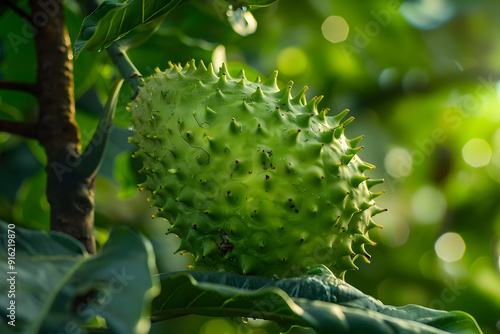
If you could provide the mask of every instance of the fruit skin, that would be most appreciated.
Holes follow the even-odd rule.
[[[171,64],[171,68],[150,77],[130,106],[134,135],[129,140],[140,148],[134,155],[143,161],[142,172],[148,179],[138,187],[151,191],[150,203],[160,211],[154,216],[166,218],[172,224],[167,233],[177,234],[181,241],[178,252],[187,251],[194,255],[197,268],[228,271],[246,274],[282,277],[298,276],[317,264],[326,264],[337,277],[343,277],[346,270],[357,269],[353,262],[358,256],[369,258],[364,245],[374,245],[366,232],[377,226],[370,217],[384,211],[376,206],[373,199],[382,193],[372,193],[368,188],[384,180],[369,180],[363,173],[375,167],[362,161],[356,154],[361,148],[356,145],[362,137],[349,140],[344,135],[344,129],[354,118],[341,122],[348,110],[333,117],[326,116],[328,109],[317,110],[322,96],[306,101],[304,87],[295,97],[291,96],[292,81],[280,90],[277,85],[277,70],[265,83],[247,81],[242,70],[236,79],[230,77],[224,64],[217,75],[211,63],[207,68],[201,61],[197,68],[193,60],[183,67]]]

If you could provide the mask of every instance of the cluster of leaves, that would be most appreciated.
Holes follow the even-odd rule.
[[[115,228],[111,233],[108,241],[97,255],[89,256],[82,245],[72,238],[58,232],[36,231],[19,228],[9,228],[6,223],[0,222],[1,253],[7,255],[9,229],[15,232],[15,255],[17,272],[14,291],[16,295],[15,331],[28,333],[47,332],[83,328],[85,332],[142,333],[149,331],[150,320],[157,321],[193,314],[216,316],[249,317],[273,320],[279,324],[283,332],[288,332],[294,326],[311,327],[318,333],[415,333],[433,334],[446,333],[481,333],[474,319],[465,313],[437,311],[413,305],[402,307],[388,307],[337,278],[323,265],[312,269],[302,277],[278,280],[225,273],[203,272],[186,272],[158,275],[152,245],[146,238],[126,227]],[[10,300],[6,294],[1,294],[0,299],[2,321],[0,327],[3,332],[9,332],[9,326],[4,319],[8,319]],[[3,291],[9,291],[11,282],[4,280],[0,285]],[[10,272],[3,254],[0,270]]]

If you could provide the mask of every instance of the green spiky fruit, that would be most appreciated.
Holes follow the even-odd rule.
[[[193,60],[184,67],[173,65],[165,72],[155,73],[146,83],[130,106],[134,135],[131,139],[139,148],[135,155],[143,161],[142,173],[148,178],[140,187],[151,191],[150,203],[160,210],[155,216],[167,218],[171,224],[169,232],[177,235],[181,241],[178,251],[186,251],[195,255],[195,263],[204,268],[278,277],[297,276],[316,264],[325,264],[340,278],[346,270],[356,268],[353,262],[359,256],[369,258],[364,245],[373,245],[366,232],[377,225],[370,218],[383,210],[376,206],[373,199],[381,193],[371,193],[369,188],[383,180],[367,180],[364,171],[375,168],[357,157],[359,138],[346,139],[344,129],[354,118],[342,121],[347,111],[332,117],[326,116],[328,109],[318,110],[319,96],[306,103],[305,86],[295,97],[291,96],[291,82],[282,89],[277,89],[277,71],[264,83],[247,81],[242,71],[236,79],[230,77],[224,65],[216,75],[210,63],[208,70],[202,62],[196,67]]]

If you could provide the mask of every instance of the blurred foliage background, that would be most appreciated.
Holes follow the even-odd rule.
[[[466,311],[475,317],[486,334],[500,332],[500,40],[500,2],[493,0],[422,0],[418,1],[380,0],[363,3],[334,0],[281,0],[268,7],[247,12],[231,11],[223,0],[193,0],[170,14],[153,37],[128,54],[145,77],[153,72],[155,67],[168,68],[168,61],[184,63],[193,58],[218,65],[225,61],[234,75],[243,67],[249,79],[280,70],[280,86],[293,79],[296,94],[304,84],[310,88],[306,96],[325,95],[321,107],[330,107],[332,115],[348,107],[356,120],[346,131],[351,138],[364,134],[362,158],[378,167],[368,176],[387,180],[376,189],[388,191],[377,202],[389,211],[375,218],[384,228],[371,234],[378,245],[370,249],[372,264],[358,263],[359,271],[346,273],[346,281],[389,305],[417,304],[437,309]],[[100,246],[106,241],[109,229],[114,225],[127,224],[143,231],[154,243],[160,272],[184,270],[191,260],[191,256],[172,255],[177,246],[177,238],[164,235],[169,223],[149,218],[154,212],[146,202],[147,194],[136,191],[138,162],[129,157],[135,148],[127,143],[129,121],[126,107],[132,91],[126,86],[122,92],[109,148],[97,182],[96,234]],[[49,208],[45,195],[44,151],[36,142],[0,132],[0,219],[26,227],[40,229],[49,229]],[[116,72],[106,53],[84,52],[75,61],[75,96],[78,116],[84,146],[92,135]],[[35,68],[34,48],[26,24],[10,11],[2,11],[0,18],[0,77],[5,80],[34,81]],[[278,333],[276,327],[266,321],[218,319],[191,316],[153,325],[152,332],[252,334]],[[26,94],[9,91],[0,91],[0,117],[29,121],[36,117],[36,100]],[[67,1],[67,21],[71,39],[75,41],[84,13],[81,2]],[[294,329],[293,333],[304,333],[308,330]]]

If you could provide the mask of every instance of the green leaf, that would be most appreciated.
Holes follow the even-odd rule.
[[[278,0],[225,0],[233,6],[233,9],[237,9],[246,6],[255,6],[262,7],[267,6],[277,1]]]
[[[107,147],[115,113],[119,92],[123,82],[122,78],[116,80],[112,88],[106,104],[104,108],[104,113],[101,117],[99,123],[91,140],[82,154],[75,163],[76,166],[75,171],[82,176],[92,178],[97,174],[104,158],[104,155]]]
[[[104,318],[110,333],[130,333],[147,332],[150,325],[147,315],[150,301],[158,292],[158,282],[153,276],[156,272],[155,260],[151,244],[147,239],[126,227],[118,227],[113,230],[108,241],[103,247],[100,253],[91,256],[87,254],[82,244],[69,236],[56,232],[27,230],[0,222],[0,270],[15,278],[15,297],[10,298],[7,293],[0,294],[0,317],[9,321],[7,306],[15,300],[15,327],[8,326],[10,330],[29,333],[77,331],[80,326],[93,325],[97,316]],[[15,261],[14,268],[9,268],[7,260],[8,248],[8,240],[14,240],[15,252]],[[0,291],[9,291],[8,281],[2,280],[0,284]],[[7,236],[15,235],[14,239]]]
[[[100,50],[104,47],[108,46],[113,42],[119,39],[136,27],[167,14],[178,6],[190,0],[133,0],[123,3],[113,0],[108,0],[103,2],[88,16],[84,20],[77,39],[74,44],[75,54],[77,58],[81,51],[85,49],[92,50]]]
[[[294,326],[312,327],[317,333],[436,333],[482,333],[472,316],[462,312],[448,312],[434,310],[415,305],[400,307],[387,306],[370,296],[365,294],[343,281],[337,278],[324,266],[318,266],[301,277],[278,280],[227,273],[215,272],[187,272],[161,275],[162,292],[153,302],[153,320],[162,320],[190,314],[196,314],[212,316],[235,316],[259,318],[276,321],[285,331]]]

